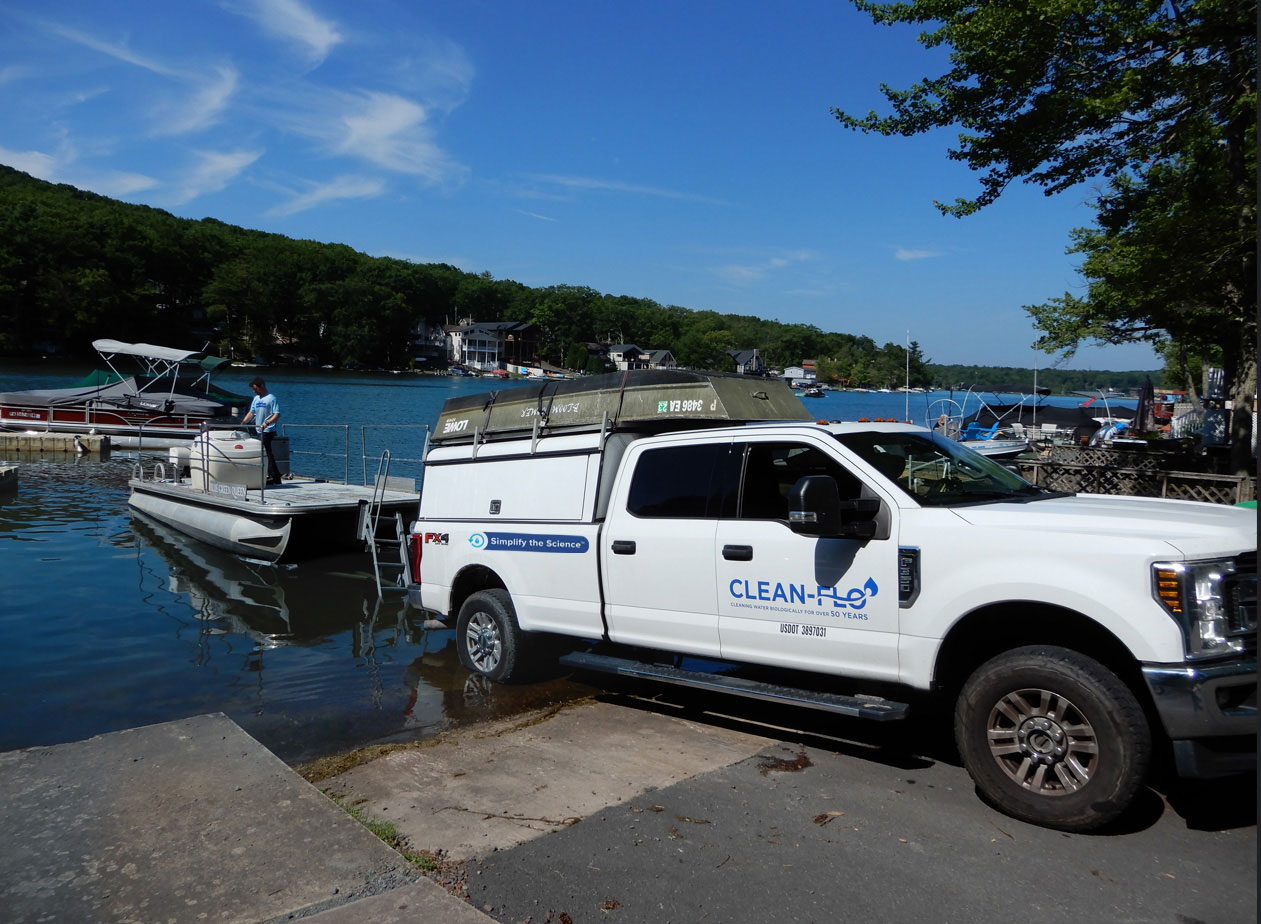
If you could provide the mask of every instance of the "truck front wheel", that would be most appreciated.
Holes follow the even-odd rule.
[[[961,758],[983,797],[1008,814],[1031,823],[1067,831],[1088,831],[1115,819],[1129,806],[1142,782],[1150,760],[1151,736],[1143,711],[1128,687],[1101,663],[1079,653],[1054,646],[1032,646],[1009,651],[981,665],[964,684],[956,705],[955,734]]]
[[[523,644],[522,632],[518,626],[512,601],[506,590],[494,588],[477,592],[469,596],[460,609],[456,625],[456,640],[460,661],[469,670],[497,682],[508,682],[520,673]]]

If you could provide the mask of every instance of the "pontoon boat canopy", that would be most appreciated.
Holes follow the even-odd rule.
[[[142,343],[127,343],[110,339],[98,339],[93,342],[93,347],[103,355],[127,355],[178,363],[198,354],[199,351],[184,351],[166,347]]]

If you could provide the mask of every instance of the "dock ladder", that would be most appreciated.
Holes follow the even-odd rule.
[[[372,557],[373,569],[379,600],[383,595],[386,580],[391,589],[405,590],[412,581],[411,566],[408,550],[406,531],[402,516],[396,512],[392,517],[383,517],[382,512],[383,497],[389,481],[390,453],[388,449],[382,452],[371,500],[361,512],[361,536]]]

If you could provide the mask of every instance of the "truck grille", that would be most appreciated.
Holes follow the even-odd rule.
[[[1226,579],[1223,586],[1223,593],[1227,613],[1229,637],[1242,639],[1247,650],[1255,653],[1257,630],[1257,552],[1250,552],[1237,557],[1235,561],[1235,572]]]

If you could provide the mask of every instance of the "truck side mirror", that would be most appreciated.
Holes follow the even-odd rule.
[[[839,491],[833,478],[823,475],[811,475],[800,478],[793,486],[789,494],[789,505],[788,522],[791,530],[801,534],[829,537],[841,534],[841,504]]]

